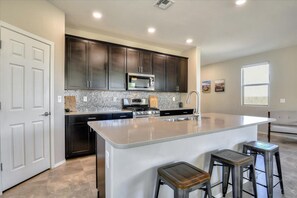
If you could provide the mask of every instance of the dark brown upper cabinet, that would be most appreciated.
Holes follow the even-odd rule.
[[[181,92],[185,92],[184,93],[188,91],[188,59],[186,58],[180,58],[179,60],[179,64],[177,68],[178,70],[178,82],[179,90],[177,91]]]
[[[126,90],[126,48],[121,46],[114,45],[110,45],[109,50],[109,90]]]
[[[108,61],[108,45],[104,43],[85,40],[80,38],[70,37],[66,37],[66,70],[65,83],[67,89],[85,89],[108,90],[108,77],[107,73]]]
[[[67,89],[87,89],[88,87],[87,72],[88,72],[87,65],[87,59],[88,41],[86,40],[69,37],[66,37],[66,59],[65,57],[66,62],[65,83]]]
[[[95,42],[89,42],[88,49],[89,60],[88,65],[88,69],[89,89],[103,90],[107,90],[108,88],[108,45],[103,43]]]
[[[187,92],[188,80],[188,59],[183,57],[173,56],[145,50],[132,48],[115,44],[87,39],[69,35],[66,35],[65,60],[65,89],[83,89],[106,90],[126,90],[126,73],[134,73],[155,74],[155,91],[164,92]]]
[[[131,48],[127,48],[127,72],[130,73],[137,73],[152,74],[152,53],[148,51],[142,50],[133,49]]]
[[[166,91],[171,92],[179,91],[178,78],[177,68],[179,63],[179,59],[176,57],[171,56],[167,56],[166,61]]]
[[[154,53],[153,56],[153,73],[155,76],[155,91],[166,91],[166,80],[165,82],[166,77],[165,73],[166,69],[166,55],[165,55]]]

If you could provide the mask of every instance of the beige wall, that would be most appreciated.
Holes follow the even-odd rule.
[[[212,84],[211,89],[211,93],[202,93],[202,112],[218,112],[236,114],[242,114],[260,116],[267,116],[267,110],[297,110],[297,92],[296,90],[297,80],[296,76],[297,72],[297,46],[292,47],[284,48],[250,56],[240,58],[220,63],[210,65],[202,66],[201,71],[201,80],[211,80]],[[263,62],[266,61],[270,62],[270,79],[271,83],[270,90],[270,102],[268,107],[246,107],[241,105],[241,67],[245,65]],[[225,79],[225,92],[219,93],[214,92],[214,79]],[[280,98],[286,98],[286,103],[282,104],[280,102]]]
[[[0,20],[46,39],[51,41],[55,44],[54,59],[54,91],[55,101],[54,108],[55,112],[54,117],[55,128],[54,126],[55,136],[54,142],[55,144],[55,164],[65,159],[65,148],[64,115],[64,104],[57,102],[57,95],[64,96],[64,45],[65,23],[65,18],[64,13],[45,0],[0,0]]]
[[[200,48],[196,47],[192,48],[192,49],[182,52],[182,55],[187,57],[189,58],[188,63],[188,92],[195,90],[199,92],[200,92],[200,66],[201,68],[200,61]],[[185,104],[185,102],[187,94],[182,94],[181,97],[182,102],[183,102],[185,107],[190,107],[195,108],[196,100],[196,96],[191,96],[191,100],[190,104]]]

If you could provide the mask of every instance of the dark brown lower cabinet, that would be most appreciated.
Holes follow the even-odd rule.
[[[89,121],[103,120],[107,120],[112,119],[112,114],[97,114],[95,115],[76,115],[66,116],[65,125],[66,125],[65,132],[66,137],[65,138],[66,142],[65,143],[65,154],[66,159],[74,157],[76,157],[93,154],[95,153],[95,136],[94,132],[91,131],[87,123]]]
[[[160,112],[160,116],[169,116],[182,115],[193,114],[193,109],[178,109],[174,110],[161,110]]]
[[[74,157],[84,156],[86,155],[95,154],[95,137],[96,139],[95,133],[89,127],[87,123],[89,121],[111,120],[114,119],[126,119],[133,118],[132,112],[124,112],[120,113],[100,114],[77,115],[66,115],[65,118],[65,155],[66,159]]]

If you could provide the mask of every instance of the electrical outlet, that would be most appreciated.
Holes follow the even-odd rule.
[[[58,103],[61,103],[62,101],[62,96],[58,96],[57,99],[58,97]]]
[[[172,97],[172,101],[175,101],[176,100],[175,97]]]
[[[281,98],[280,101],[280,103],[285,103],[286,102],[285,98]]]
[[[113,102],[116,102],[117,101],[117,97],[113,97]]]
[[[83,99],[84,103],[85,102],[89,101],[87,100],[87,96],[84,96]]]

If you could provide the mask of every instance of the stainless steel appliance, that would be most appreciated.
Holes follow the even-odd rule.
[[[154,91],[155,89],[155,77],[154,75],[146,74],[131,73],[127,73],[127,90],[135,90],[150,91]]]
[[[160,116],[160,112],[159,109],[155,108],[150,108],[148,103],[148,99],[142,98],[132,98],[134,99],[128,98],[123,98],[122,101],[123,109],[126,110],[130,110],[133,112],[133,116],[134,118],[151,117],[158,117]]]

